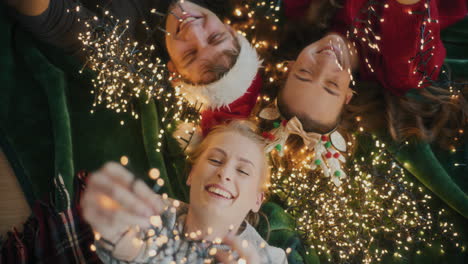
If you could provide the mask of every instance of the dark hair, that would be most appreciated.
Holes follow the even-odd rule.
[[[358,82],[357,88],[359,95],[352,103],[349,107],[350,114],[354,116],[362,116],[360,125],[368,130],[376,131],[384,129],[388,130],[392,139],[397,142],[403,142],[407,140],[421,140],[429,143],[436,142],[442,147],[447,148],[457,135],[459,129],[466,127],[468,114],[468,104],[465,97],[468,95],[468,90],[466,86],[462,88],[460,93],[455,96],[446,88],[442,86],[432,86],[416,90],[412,92],[412,96],[397,96],[384,89],[378,83],[362,82]]]
[[[338,10],[342,7],[339,2],[344,2],[341,0],[325,0],[323,1],[312,1],[307,10],[305,16],[298,20],[292,19],[281,25],[282,29],[279,33],[279,45],[280,49],[274,51],[274,57],[283,60],[289,60],[297,58],[297,51],[302,49],[311,43],[321,39],[327,34],[333,17]]]
[[[329,27],[331,23],[331,21],[337,10],[343,7],[343,0],[329,0],[325,1],[317,1],[317,5],[310,5],[307,11],[308,11],[306,15],[306,20],[309,24],[314,25],[318,29],[325,29]]]

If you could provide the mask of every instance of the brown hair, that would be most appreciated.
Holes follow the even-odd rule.
[[[273,52],[274,58],[282,60],[289,60],[297,57],[297,51],[301,50],[309,44],[321,39],[323,37],[328,33],[330,25],[335,14],[342,6],[341,4],[344,0],[323,0],[319,1],[311,1],[304,15],[301,19],[290,19],[283,25],[277,36],[280,48]]]
[[[357,85],[358,92],[363,91],[349,107],[348,116],[362,116],[361,126],[370,130],[374,130],[388,129],[390,135],[393,140],[397,142],[402,142],[413,139],[420,140],[430,143],[435,142],[441,146],[446,148],[452,141],[457,134],[459,129],[467,126],[468,108],[468,104],[465,98],[468,93],[466,86],[458,95],[453,95],[448,88],[437,86],[432,86],[417,90],[412,96],[397,96],[386,90],[375,83],[370,83],[362,82]]]
[[[309,25],[313,25],[319,29],[324,29],[329,27],[331,20],[338,9],[343,7],[343,0],[324,0],[320,1],[316,1],[311,3],[308,8],[305,18]]]
[[[262,136],[259,135],[257,126],[254,122],[246,120],[234,120],[214,127],[199,145],[195,146],[188,154],[188,161],[191,166],[193,166],[208,147],[209,140],[212,136],[220,133],[231,132],[236,132],[249,139],[256,143],[261,148],[262,154],[266,143]],[[270,167],[268,163],[268,160],[265,155],[264,160],[264,164],[262,164],[261,177],[261,191],[265,193],[267,192],[270,181]],[[246,217],[246,221],[248,221],[251,225],[256,226],[259,221],[259,217],[258,213],[249,212],[249,213]]]

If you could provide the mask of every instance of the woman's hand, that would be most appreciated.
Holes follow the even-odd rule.
[[[230,252],[222,251],[218,251],[215,256],[216,260],[224,264],[256,264],[260,263],[260,257],[254,246],[250,242],[246,240],[242,240],[238,237],[231,233],[224,238],[223,244],[230,246],[232,250],[236,252],[239,256],[239,259],[236,260]]]
[[[150,217],[154,215],[160,215],[164,209],[164,204],[160,196],[155,193],[142,181],[135,178],[136,177],[118,163],[110,162],[91,175],[88,181],[87,187],[81,200],[81,205],[84,218],[100,236],[114,245],[113,251],[118,252],[119,256],[113,255],[116,257],[129,260],[134,259],[138,254],[141,247],[135,246],[134,239],[137,234],[135,227],[146,229],[150,227]]]

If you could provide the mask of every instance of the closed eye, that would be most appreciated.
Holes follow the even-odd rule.
[[[215,159],[208,159],[208,160],[216,165],[220,165],[223,163],[219,160]]]
[[[294,76],[299,80],[305,82],[312,82],[312,78],[313,76],[311,71],[304,68],[300,68],[297,73],[294,73]]]
[[[237,171],[241,173],[242,174],[243,174],[247,176],[249,176],[249,173],[248,173],[241,169],[237,169]]]
[[[215,33],[211,34],[208,40],[208,44],[209,43],[212,45],[217,45],[221,43],[226,39],[224,31],[223,33]]]
[[[307,78],[304,78],[299,75],[295,73],[294,72],[294,77],[299,80],[303,82],[308,82],[312,83],[312,80]]]
[[[328,87],[326,86],[324,86],[324,89],[330,94],[335,96],[339,96],[339,88],[337,84],[336,83],[332,81],[328,81],[327,83]],[[333,86],[333,88],[328,88],[331,86]]]
[[[329,81],[329,83],[336,87],[337,89],[338,87],[338,86],[335,82],[331,81]]]
[[[188,67],[190,64],[194,62],[196,58],[197,50],[194,49],[186,51],[182,59],[183,61],[187,61],[186,62],[184,67]]]
[[[333,91],[334,90],[327,87],[328,86],[323,86],[323,89],[328,93],[334,96],[339,96],[339,94],[337,94],[337,93]]]

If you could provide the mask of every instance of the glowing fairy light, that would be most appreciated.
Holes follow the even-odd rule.
[[[165,193],[161,195],[163,206],[165,206],[160,215],[154,215],[149,217],[149,223],[151,224],[149,228],[143,228],[137,225],[130,226],[123,232],[121,237],[115,242],[111,242],[99,233],[95,232],[94,235],[95,241],[89,245],[90,250],[94,252],[97,251],[111,259],[114,259],[113,252],[120,242],[124,237],[130,239],[131,243],[125,245],[140,250],[144,247],[145,262],[150,263],[158,263],[164,260],[170,259],[175,261],[172,263],[187,263],[187,259],[196,260],[201,263],[214,263],[217,253],[221,251],[227,253],[230,258],[235,257],[231,248],[223,244],[223,239],[218,237],[211,241],[201,239],[204,235],[213,233],[213,229],[209,226],[206,233],[200,230],[186,234],[182,234],[184,224],[177,221],[173,222],[170,219],[178,216],[177,208],[184,206],[188,206],[179,201],[169,199],[168,195]],[[270,259],[271,257],[264,244],[259,249],[263,255]],[[241,244],[243,248],[253,247],[252,243],[244,239]],[[148,171],[148,174],[154,173],[155,169]],[[234,229],[234,225],[230,225],[230,232]],[[182,212],[187,208],[181,208]]]
[[[168,74],[165,65],[160,58],[154,56],[156,48],[152,45],[131,41],[126,32],[128,31],[130,21],[121,21],[115,18],[106,10],[103,17],[98,19],[97,17],[83,22],[88,31],[79,35],[79,38],[83,44],[87,60],[84,67],[88,67],[97,73],[95,78],[92,81],[94,88],[95,101],[92,106],[103,105],[109,109],[113,110],[117,113],[130,113],[136,120],[138,117],[137,113],[133,110],[132,99],[142,97],[151,98],[160,94],[158,90],[162,85],[162,78]]]
[[[168,259],[175,260],[170,263],[188,263],[187,259],[196,260],[201,263],[214,263],[217,253],[221,251],[226,252],[232,260],[235,256],[232,251],[228,246],[224,245],[221,238],[217,238],[213,241],[209,241],[200,239],[204,233],[200,230],[184,235],[180,233],[183,229],[180,223],[171,224],[171,221],[168,222],[167,217],[177,214],[176,208],[182,206],[182,202],[175,200],[170,201],[166,193],[161,195],[163,203],[167,206],[163,210],[160,215],[154,215],[149,217],[150,227],[145,229],[138,226],[129,226],[127,230],[123,232],[121,237],[115,242],[111,242],[99,233],[95,232],[94,237],[95,241],[89,245],[89,249],[93,252],[98,251],[100,255],[104,255],[112,261],[114,251],[124,237],[130,239],[130,245],[126,243],[126,246],[133,247],[137,250],[141,250],[144,246],[145,262],[150,263],[157,263]],[[267,249],[264,244],[259,249],[269,260],[272,257],[268,253]],[[253,246],[245,240],[242,243],[242,249]],[[209,226],[207,230],[208,235],[213,233],[213,229]],[[155,168],[147,173],[149,174],[154,173]]]
[[[171,87],[170,81],[177,76],[170,76],[165,63],[156,55],[160,50],[160,45],[152,40],[152,35],[161,32],[168,34],[165,30],[158,26],[152,28],[144,21],[140,22],[146,30],[148,42],[140,42],[132,40],[128,34],[130,21],[122,21],[116,18],[107,10],[102,10],[102,17],[94,17],[90,19],[81,21],[88,30],[78,36],[83,45],[87,60],[79,73],[83,73],[84,68],[89,68],[95,72],[95,77],[91,80],[94,88],[91,92],[94,96],[91,113],[95,112],[97,107],[102,105],[118,114],[129,114],[135,119],[139,119],[141,115],[135,105],[142,101],[147,104],[153,99],[160,105],[164,106],[159,113],[162,122],[161,127],[169,128],[172,122],[182,120],[189,120],[195,123],[199,123],[199,106],[193,106],[186,102],[177,87]],[[161,151],[165,128],[157,134],[156,152]],[[153,8],[150,13],[163,18],[166,15]],[[74,11],[79,12],[83,9],[78,6]],[[126,125],[125,121],[121,120],[120,125]]]
[[[440,240],[446,241],[447,245],[456,244],[458,249],[462,247],[452,224],[444,220],[444,210],[436,212],[429,206],[431,198],[423,187],[417,186],[408,180],[404,169],[391,161],[392,157],[385,149],[386,145],[382,141],[375,139],[375,148],[370,155],[366,154],[366,158],[357,157],[349,163],[348,178],[343,179],[343,185],[337,187],[321,175],[311,171],[299,160],[308,160],[307,155],[296,159],[297,163],[276,161],[270,189],[287,203],[287,211],[295,217],[298,230],[311,247],[315,249],[320,256],[328,256],[331,263],[347,263],[352,262],[373,263],[381,260],[384,256],[389,255],[401,258],[409,251]]]

